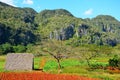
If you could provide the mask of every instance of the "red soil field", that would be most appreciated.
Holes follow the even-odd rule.
[[[90,78],[78,76],[76,75],[61,74],[52,74],[40,72],[3,72],[1,73],[0,74],[0,80],[100,80],[98,79]]]

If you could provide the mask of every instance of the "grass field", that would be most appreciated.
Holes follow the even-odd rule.
[[[110,74],[107,70],[99,69],[92,70],[88,67],[86,62],[81,60],[81,61],[77,59],[73,58],[68,58],[70,59],[65,59],[61,61],[61,64],[63,68],[61,70],[61,74],[73,74],[87,77],[98,78],[105,80],[119,80],[120,78],[120,74]],[[38,57],[34,58],[34,69],[38,69],[43,68],[43,71],[49,73],[57,74],[58,72],[58,66],[55,60],[53,60],[55,59],[49,56],[44,56],[42,57]],[[91,64],[98,64],[107,65],[108,63],[109,57],[98,57],[100,58],[96,58],[91,60]],[[5,57],[7,56],[0,56],[0,72],[5,72],[4,68],[5,64]]]
[[[4,69],[5,64],[5,60],[6,56],[0,56],[0,72],[6,71]]]

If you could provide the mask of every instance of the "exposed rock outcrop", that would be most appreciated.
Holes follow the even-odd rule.
[[[84,24],[80,24],[80,25],[77,30],[76,33],[77,37],[82,37],[83,35],[87,35],[88,31],[87,28],[88,30],[89,26]]]
[[[74,33],[75,33],[74,29],[74,25],[73,24],[69,25],[69,26],[65,28],[61,28],[60,30],[55,30],[55,31],[50,33],[50,39],[62,40],[66,40],[73,37]]]

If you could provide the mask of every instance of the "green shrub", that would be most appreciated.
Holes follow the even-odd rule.
[[[33,50],[34,45],[32,44],[28,44],[26,47],[26,52],[31,53]]]
[[[13,48],[15,53],[19,53],[26,52],[26,47],[22,45],[16,45],[18,46],[13,46]]]
[[[113,58],[114,59],[109,59],[109,66],[116,67],[117,67],[118,60]]]
[[[109,65],[105,63],[93,63],[95,64],[91,64],[90,68],[93,69],[104,69]]]
[[[112,59],[109,59],[109,66],[116,67],[118,67],[120,70],[120,56],[119,58],[116,54]]]
[[[13,52],[13,48],[11,44],[7,43],[1,45],[0,53],[2,54],[6,54],[10,52]]]
[[[120,70],[120,59],[119,57],[117,65]]]

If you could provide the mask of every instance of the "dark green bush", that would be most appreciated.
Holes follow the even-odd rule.
[[[13,46],[14,52],[17,53],[21,53],[26,52],[26,47],[22,45],[16,45],[18,46]]]
[[[118,67],[120,70],[120,56],[119,58],[116,54],[112,59],[109,59],[109,66],[116,67]]]
[[[120,59],[119,57],[117,65],[120,70]]]
[[[91,64],[90,68],[93,69],[105,69],[106,66],[107,68],[108,64],[96,63],[95,64]]]
[[[13,52],[13,48],[11,44],[7,43],[1,45],[0,53],[2,54],[6,54],[10,52]]]
[[[118,60],[113,58],[114,59],[109,59],[109,66],[116,67],[117,67]]]

